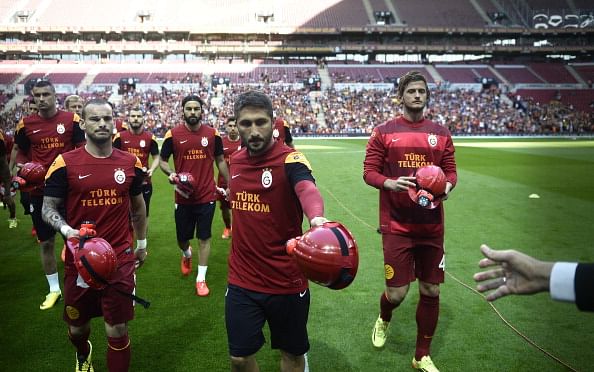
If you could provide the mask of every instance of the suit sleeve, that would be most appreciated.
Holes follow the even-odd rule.
[[[594,311],[594,263],[579,263],[576,269],[574,286],[575,284],[576,304],[578,308],[583,311]]]

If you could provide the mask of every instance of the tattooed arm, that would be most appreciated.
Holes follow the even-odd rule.
[[[75,229],[68,225],[65,219],[60,215],[59,211],[59,207],[63,205],[64,199],[55,197],[44,196],[43,202],[42,213],[42,217],[44,221],[58,231],[67,239],[74,237],[78,237],[79,231]]]

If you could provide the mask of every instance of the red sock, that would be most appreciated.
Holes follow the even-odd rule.
[[[392,311],[399,305],[396,305],[389,301],[387,297],[385,290],[381,295],[380,300],[380,317],[385,321],[391,321],[392,315]]]
[[[129,367],[131,358],[131,354],[130,341],[128,335],[116,338],[112,337],[108,337],[107,363],[109,372],[127,372]]]
[[[439,314],[439,296],[434,297],[426,296],[421,294],[416,313],[417,329],[417,335],[415,359],[420,361],[423,356],[430,355],[430,345],[437,325]]]
[[[88,356],[88,355],[90,351],[90,347],[88,341],[90,334],[90,328],[85,334],[76,337],[71,334],[70,330],[68,330],[68,332],[69,338],[71,342],[75,347],[77,351],[77,356]]]

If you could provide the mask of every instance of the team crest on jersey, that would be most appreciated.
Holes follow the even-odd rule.
[[[116,169],[115,168],[114,177],[115,181],[119,184],[123,184],[126,180],[126,176],[124,170],[120,168]]]
[[[273,136],[276,140],[278,138],[280,134],[278,129],[276,128],[274,128],[273,132]]]
[[[144,148],[146,145],[146,144],[145,140],[141,140],[139,144],[140,147]]]
[[[271,169],[267,168],[266,167],[263,171],[261,178],[261,181],[264,188],[269,188],[272,184],[272,176]]]
[[[437,136],[434,134],[429,134],[428,137],[428,142],[430,146],[434,147],[437,145],[438,139],[437,141]]]
[[[62,123],[58,123],[60,124],[57,124],[57,129],[56,127],[57,133],[62,134],[64,134],[66,130],[65,127],[66,126]]]
[[[203,147],[207,147],[209,143],[208,138],[206,137],[202,137],[201,142],[201,143]]]

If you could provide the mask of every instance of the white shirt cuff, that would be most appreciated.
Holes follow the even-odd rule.
[[[574,283],[575,273],[577,267],[577,263],[562,262],[558,262],[553,265],[550,280],[550,295],[553,300],[571,302],[575,302],[575,287]]]

